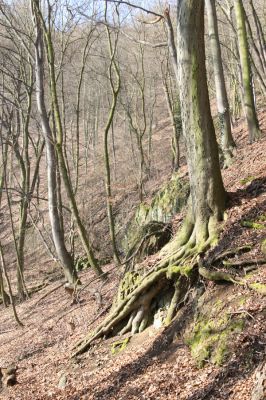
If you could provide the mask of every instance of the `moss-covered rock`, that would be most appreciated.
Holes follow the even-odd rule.
[[[180,211],[186,203],[189,192],[189,184],[188,179],[182,178],[178,174],[173,174],[173,175],[170,181],[160,190],[156,194],[150,204],[144,202],[139,205],[134,216],[128,225],[125,237],[122,243],[123,252],[127,253],[134,243],[138,234],[139,229],[150,222],[153,221],[168,223],[174,215]]]
[[[245,322],[245,315],[238,315],[233,317],[228,311],[228,302],[224,297],[220,298],[214,295],[207,299],[203,295],[201,301],[198,302],[198,309],[193,322],[187,329],[185,333],[185,342],[190,347],[191,353],[197,364],[201,368],[206,362],[210,362],[216,365],[222,365],[230,352],[230,346],[233,341],[233,337],[243,330]],[[231,304],[238,304],[238,298],[230,300]]]

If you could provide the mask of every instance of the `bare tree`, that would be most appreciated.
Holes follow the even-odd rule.
[[[252,74],[250,62],[250,56],[249,52],[246,28],[244,10],[242,0],[234,0],[234,4],[236,20],[239,48],[242,75],[242,79],[244,95],[244,100],[246,117],[248,125],[249,133],[249,139],[250,143],[251,143],[260,137],[260,132],[258,120],[255,107],[253,94],[252,83]]]
[[[232,150],[235,145],[232,135],[231,126],[229,104],[227,96],[224,74],[222,60],[219,38],[217,18],[215,4],[215,0],[206,0],[206,6],[208,18],[208,25],[209,35],[212,55],[216,92],[216,96],[218,113],[220,122],[221,138],[222,146],[225,159],[225,165],[228,165],[232,156]]]

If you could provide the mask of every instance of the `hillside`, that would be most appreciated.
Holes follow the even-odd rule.
[[[188,400],[207,399],[250,400],[255,381],[256,368],[265,362],[266,322],[266,299],[264,295],[250,289],[248,283],[255,272],[256,283],[266,284],[266,263],[255,263],[265,257],[261,251],[261,242],[265,239],[266,191],[266,109],[260,109],[258,114],[263,134],[260,140],[247,146],[247,133],[244,120],[239,120],[234,129],[233,135],[237,145],[233,164],[222,172],[226,190],[229,195],[226,221],[222,227],[219,244],[204,257],[210,260],[221,253],[247,245],[251,246],[249,252],[233,256],[233,262],[236,262],[235,274],[246,278],[246,285],[234,285],[227,282],[202,281],[205,291],[196,307],[207,307],[207,311],[213,320],[224,313],[228,316],[227,322],[244,321],[240,329],[234,330],[227,348],[223,349],[225,357],[223,365],[219,366],[211,357],[203,360],[204,368],[200,368],[196,357],[192,358],[188,332],[195,327],[195,306],[192,296],[175,318],[170,326],[156,329],[152,326],[131,338],[122,351],[111,351],[121,338],[117,337],[101,340],[93,345],[88,352],[78,358],[70,359],[73,347],[89,331],[93,330],[106,315],[110,308],[120,277],[114,265],[110,263],[104,266],[104,271],[109,271],[108,280],[103,283],[96,279],[89,269],[80,273],[82,287],[75,302],[64,288],[64,282],[60,273],[52,267],[52,262],[33,249],[32,260],[27,260],[27,280],[33,288],[44,282],[45,286],[32,295],[30,299],[17,306],[18,315],[24,324],[24,328],[18,328],[15,324],[10,308],[1,310],[0,346],[1,350],[0,363],[2,367],[14,364],[17,368],[17,384],[0,392],[1,399],[24,400],[36,399],[40,400],[121,399],[173,399]],[[160,188],[163,177],[153,181],[151,193]],[[259,225],[258,229],[246,226],[242,221],[256,221]],[[153,265],[154,255],[144,261],[147,266]],[[181,216],[177,215],[172,223],[178,228]],[[253,270],[246,269],[248,260],[252,260]],[[161,129],[158,141],[165,137],[165,131]],[[207,350],[202,342],[201,354]],[[181,174],[186,172],[185,164],[181,169]],[[28,242],[27,246],[31,247],[32,243]]]
[[[47,0],[2,0],[0,4],[0,384],[0,399],[7,400],[159,400],[266,400],[266,29],[265,18],[266,0],[170,0],[166,2],[130,0],[53,1]]]

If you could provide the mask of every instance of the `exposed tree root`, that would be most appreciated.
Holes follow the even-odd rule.
[[[120,285],[121,292],[114,301],[112,309],[107,317],[96,329],[93,333],[87,336],[75,346],[72,357],[76,356],[86,351],[95,340],[111,335],[123,335],[129,332],[133,334],[143,331],[149,322],[150,318],[150,313],[155,311],[152,306],[161,295],[165,289],[170,288],[173,294],[164,323],[169,324],[175,315],[178,308],[183,301],[190,286],[193,282],[193,278],[199,274],[205,279],[215,281],[226,281],[234,284],[247,286],[256,291],[257,287],[243,280],[229,273],[220,271],[211,271],[203,266],[201,255],[212,245],[217,243],[217,219],[211,218],[204,230],[201,226],[199,230],[188,215],[182,228],[178,236],[166,245],[162,250],[160,254],[162,258],[152,269],[142,276],[138,271],[131,274],[133,275],[126,278],[128,286],[124,288],[123,281]],[[226,257],[232,254],[244,252],[249,250],[250,246],[244,246],[240,248],[229,250],[219,255],[213,261],[221,260]]]
[[[182,295],[181,283],[179,278],[175,284],[175,289],[174,294],[172,298],[170,306],[168,310],[167,316],[165,320],[165,324],[168,325],[170,324],[174,316],[178,306],[179,301],[180,302]]]
[[[266,295],[266,285],[258,282],[248,282],[244,279],[242,279],[233,275],[232,274],[220,271],[211,271],[206,268],[200,265],[199,270],[199,274],[206,279],[209,280],[216,282],[227,281],[225,282],[230,282],[237,285],[245,286],[259,294]]]
[[[233,283],[238,284],[241,282],[231,274],[220,271],[211,271],[206,268],[202,266],[200,266],[199,269],[199,274],[206,279],[209,280],[217,282],[218,281],[224,281]]]
[[[229,261],[223,261],[223,265],[229,267],[238,267],[254,265],[261,265],[266,264],[266,259],[257,259],[253,260],[255,259],[251,260],[241,260],[233,261],[227,260]]]
[[[231,248],[220,253],[215,257],[211,260],[211,263],[215,263],[219,261],[224,259],[226,257],[237,255],[248,252],[252,249],[252,246],[250,245],[246,245],[244,246],[237,247],[235,248]]]
[[[182,298],[183,293],[187,291],[187,286],[186,282],[197,264],[196,257],[208,248],[212,241],[210,237],[205,240],[197,241],[195,227],[187,220],[177,238],[165,246],[165,255],[162,259],[152,270],[147,272],[138,282],[131,292],[121,299],[115,302],[113,308],[107,318],[98,326],[93,334],[90,334],[75,346],[73,357],[86,351],[92,342],[102,337],[115,333],[124,334],[130,331],[133,334],[142,331],[147,325],[152,302],[156,297],[166,287],[170,285],[175,287],[174,293],[166,320],[170,323]]]

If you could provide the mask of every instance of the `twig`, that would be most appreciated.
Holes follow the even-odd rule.
[[[228,312],[226,313],[231,315],[234,314],[238,314],[245,313],[249,316],[254,320],[255,319],[252,314],[248,312],[248,311],[244,309],[239,309],[241,310]]]
[[[9,329],[11,330],[1,331],[0,330],[0,335],[7,333],[13,332],[17,330],[15,329]]]

